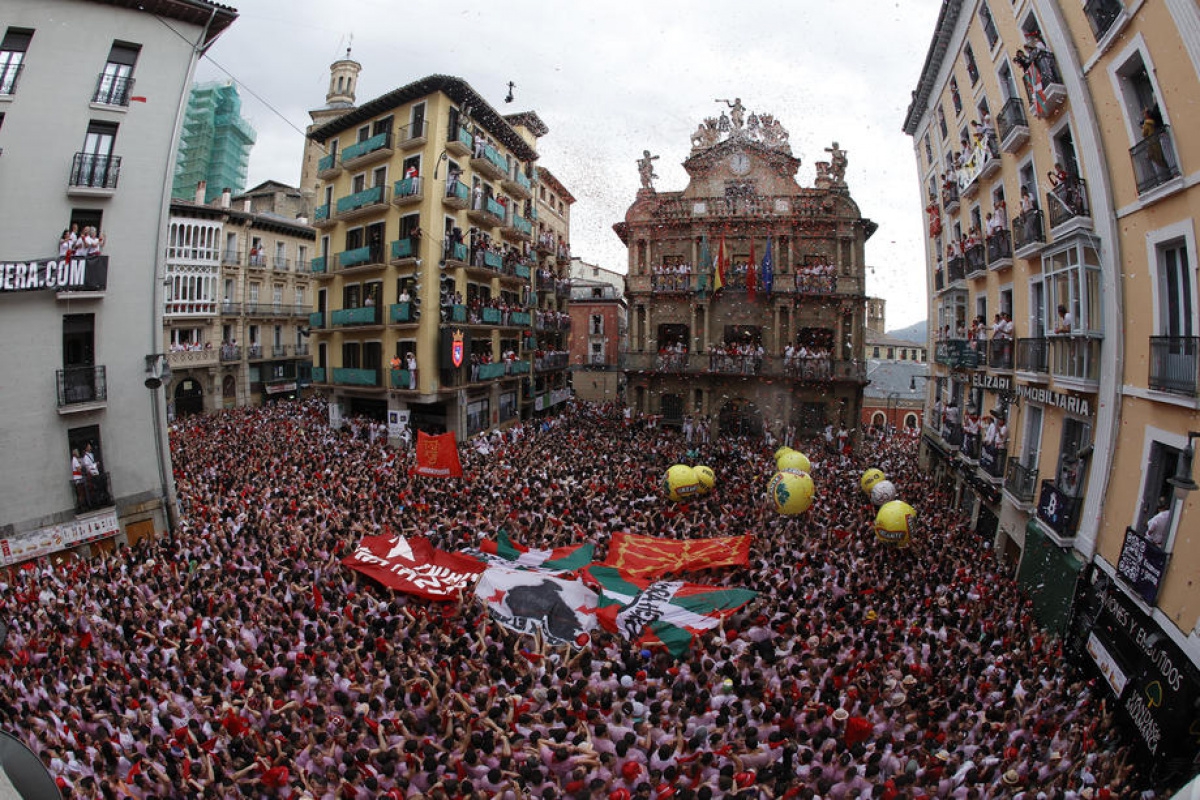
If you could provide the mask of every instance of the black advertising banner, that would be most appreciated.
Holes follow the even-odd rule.
[[[1103,669],[1106,661],[1115,667],[1115,676],[1105,675],[1118,697],[1118,703],[1149,752],[1154,756],[1179,755],[1196,752],[1198,735],[1194,705],[1200,693],[1196,674],[1187,657],[1162,630],[1115,586],[1111,584],[1099,594],[1100,608],[1092,632],[1100,640],[1092,656]]]
[[[26,261],[0,261],[0,293],[11,293],[46,290],[61,291],[102,291],[106,289],[108,262],[108,256],[96,255],[82,258],[61,259],[46,259]]]

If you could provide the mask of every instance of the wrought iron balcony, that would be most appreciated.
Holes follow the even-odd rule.
[[[101,472],[95,475],[83,475],[81,480],[71,482],[72,489],[75,499],[75,514],[81,514],[113,506],[110,477],[109,472]]]
[[[386,186],[377,185],[338,199],[336,205],[336,211],[338,218],[345,219],[353,218],[380,208],[388,202],[388,191]]]
[[[989,269],[999,269],[1011,265],[1012,249],[1011,232],[1007,229],[1002,229],[986,238],[987,262]]]
[[[399,147],[406,150],[418,147],[426,142],[428,133],[429,125],[428,121],[424,120],[420,120],[409,125],[401,127],[397,133],[397,142]]]
[[[1022,372],[1043,374],[1048,373],[1049,368],[1048,349],[1048,343],[1046,338],[1036,337],[1038,338],[1021,338],[1016,341],[1017,351],[1016,369]]]
[[[1038,471],[1036,467],[1028,467],[1021,463],[1019,457],[1013,456],[1008,459],[1008,467],[1005,479],[1004,487],[1006,491],[1022,503],[1032,503],[1034,498],[1037,486]]]
[[[120,174],[121,157],[117,156],[79,152],[74,155],[68,186],[73,189],[102,190],[116,190]]]
[[[1023,104],[1018,97],[1012,97],[1005,102],[997,116],[997,129],[1003,151],[1011,154],[1016,152],[1029,140],[1029,129]]]
[[[1144,194],[1181,175],[1180,169],[1169,126],[1165,126],[1160,130],[1150,135],[1131,148],[1130,153],[1139,194]]]
[[[419,309],[411,302],[407,302],[397,303],[390,306],[390,313],[389,317],[391,322],[404,324],[415,323],[419,320]]]
[[[1062,490],[1053,480],[1044,479],[1041,484],[1037,508],[1037,518],[1051,528],[1059,537],[1070,538],[1074,536],[1077,529],[1081,498],[1072,496]]]
[[[221,345],[219,357],[221,362],[233,362],[240,361],[242,348],[236,345]]]
[[[104,365],[84,365],[64,368],[56,371],[57,397],[57,404],[60,409],[75,405],[105,402],[107,400],[106,369]]]
[[[469,256],[469,251],[468,247],[464,242],[445,242],[444,258],[448,261],[453,261],[464,265],[468,262]]]
[[[987,364],[990,368],[998,370],[1013,370],[1014,342],[1011,338],[994,338],[988,341]]]
[[[1149,388],[1156,390],[1174,393],[1191,397],[1196,397],[1200,388],[1200,337],[1150,336],[1150,349]]]
[[[981,445],[981,435],[977,432],[968,432],[964,429],[960,448],[960,452],[965,459],[975,462],[979,460]]]
[[[1056,235],[1061,235],[1061,231],[1055,230],[1075,220],[1090,220],[1090,210],[1086,182],[1079,177],[1071,177],[1053,190],[1046,193],[1046,202],[1050,226]]]
[[[114,106],[128,106],[134,82],[132,77],[101,73],[98,77],[96,88],[92,99],[92,103]]]
[[[943,187],[941,194],[943,207],[946,213],[954,213],[957,209],[959,205],[959,191],[956,185],[951,184]]]
[[[948,282],[951,284],[965,279],[965,258],[962,256],[955,256],[947,259],[947,274]]]
[[[467,128],[461,125],[457,125],[451,129],[446,145],[446,148],[448,152],[458,156],[465,156],[472,152],[474,148],[474,138]]]
[[[1047,241],[1042,210],[1034,208],[1014,218],[1012,227],[1014,252],[1017,256],[1023,258],[1028,258],[1040,251]]]
[[[987,268],[985,244],[979,243],[966,248],[964,253],[965,267],[966,276],[971,276],[985,273]]]
[[[470,203],[470,186],[457,179],[452,181],[448,179],[446,183],[446,188],[443,200],[444,205],[460,210],[465,209]]]
[[[961,368],[974,369],[980,364],[981,354],[972,344],[977,344],[967,339],[949,339],[936,342],[935,348],[935,362],[953,368]]]
[[[1007,454],[1007,450],[993,445],[984,444],[980,452],[979,467],[989,478],[1001,480],[1004,476]]]

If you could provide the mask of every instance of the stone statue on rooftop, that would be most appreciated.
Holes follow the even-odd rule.
[[[640,178],[643,189],[653,189],[652,180],[658,177],[653,170],[653,161],[661,157],[657,155],[651,156],[650,150],[644,150],[644,154],[643,158],[637,160]]]

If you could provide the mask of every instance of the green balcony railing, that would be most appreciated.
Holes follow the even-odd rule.
[[[456,304],[451,306],[451,321],[456,322],[465,323],[467,320],[467,307],[464,305]]]
[[[375,324],[379,322],[375,307],[367,306],[356,308],[334,310],[331,315],[331,323],[335,326]]]
[[[491,269],[499,271],[503,265],[503,255],[489,251],[483,254],[484,265]]]
[[[368,246],[343,251],[337,255],[338,263],[341,268],[346,268],[368,263],[371,261],[371,248]]]
[[[501,313],[499,309],[488,307],[482,309],[481,317],[483,324],[495,324],[497,325],[501,323]]]
[[[330,212],[330,208],[329,204],[324,204],[324,205],[317,207],[314,212],[314,221],[318,222],[328,220]]]
[[[320,329],[324,327],[324,312],[314,312],[309,315],[309,327],[315,329]]]
[[[526,360],[520,360],[512,363],[511,373],[515,375],[518,374],[528,374],[530,371],[530,362]]]
[[[505,365],[503,362],[483,364],[479,366],[478,375],[479,380],[491,380],[505,376]]]
[[[531,323],[531,316],[529,312],[512,312],[510,315],[510,324],[517,326],[529,326]]]
[[[528,191],[532,191],[532,183],[528,177],[524,173],[517,171],[515,176],[517,184],[521,186]]]
[[[337,204],[337,210],[338,214],[346,213],[371,204],[383,202],[384,198],[384,187],[380,185],[369,188],[338,199]]]
[[[323,157],[318,160],[318,172],[322,172],[333,169],[336,165],[336,153],[332,153]]]
[[[395,389],[409,390],[410,386],[410,371],[406,369],[390,369],[391,387]]]
[[[487,213],[495,217],[499,220],[503,220],[505,217],[505,207],[493,198],[488,198],[485,207]]]
[[[379,370],[375,369],[347,368],[332,368],[333,383],[341,385],[368,386],[379,386]]]
[[[421,191],[420,177],[411,177],[396,181],[393,188],[393,197],[397,198],[415,196],[419,195]]]
[[[310,269],[312,273],[324,273],[327,271],[326,260],[325,256],[312,258],[310,264]]]
[[[484,157],[501,171],[506,174],[508,173],[508,160],[495,148],[487,145],[484,149]]]
[[[457,131],[456,140],[465,145],[470,149],[473,149],[474,144],[474,140],[472,135],[467,128],[460,126]]]
[[[311,374],[313,383],[326,383],[326,369],[323,367],[312,367]]]
[[[452,243],[447,249],[446,257],[449,259],[464,262],[468,260],[468,246],[464,243]]]
[[[342,151],[342,162],[343,164],[356,158],[387,147],[390,145],[390,133],[386,131],[375,135],[361,142],[359,142],[347,147]]]
[[[532,231],[532,226],[530,222],[522,217],[514,213],[512,217],[512,227],[518,231],[526,235],[531,235]]]
[[[394,259],[412,258],[416,256],[416,252],[413,240],[409,238],[394,240],[391,244],[391,258]]]
[[[515,267],[515,273],[518,278],[529,279],[531,274],[530,266],[518,263]]]
[[[457,180],[446,184],[446,196],[458,198],[464,203],[469,203],[470,199],[470,190],[468,186],[461,181]]]
[[[411,302],[393,304],[390,308],[390,318],[392,322],[399,323],[406,323],[418,321],[414,315],[414,308]]]

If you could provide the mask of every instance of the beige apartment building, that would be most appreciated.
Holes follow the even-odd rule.
[[[331,399],[331,416],[360,415],[388,422],[392,437],[408,436],[412,430],[455,431],[461,438],[550,409],[569,395],[566,352],[569,248],[569,193],[544,170],[535,167],[537,139],[549,132],[534,112],[502,116],[460,78],[430,75],[355,107],[353,89],[359,66],[347,58],[333,64],[326,108],[316,110],[309,138],[321,157],[307,161],[300,188],[314,187],[312,223],[318,232],[311,268],[316,287],[312,319],[313,383]]]
[[[1200,92],[1200,8],[1190,0],[1091,0],[1081,3],[1046,0],[951,0],[943,5],[920,80],[902,127],[913,138],[926,213],[932,368],[922,455],[957,487],[959,506],[972,512],[978,532],[1013,566],[1046,626],[1065,635],[1066,653],[1105,686],[1142,749],[1145,765],[1164,780],[1196,771],[1196,704],[1200,696],[1200,591],[1194,582],[1200,562],[1200,522],[1193,463],[1194,441],[1200,434],[1200,374],[1195,217],[1200,207],[1200,135],[1195,134]]]

